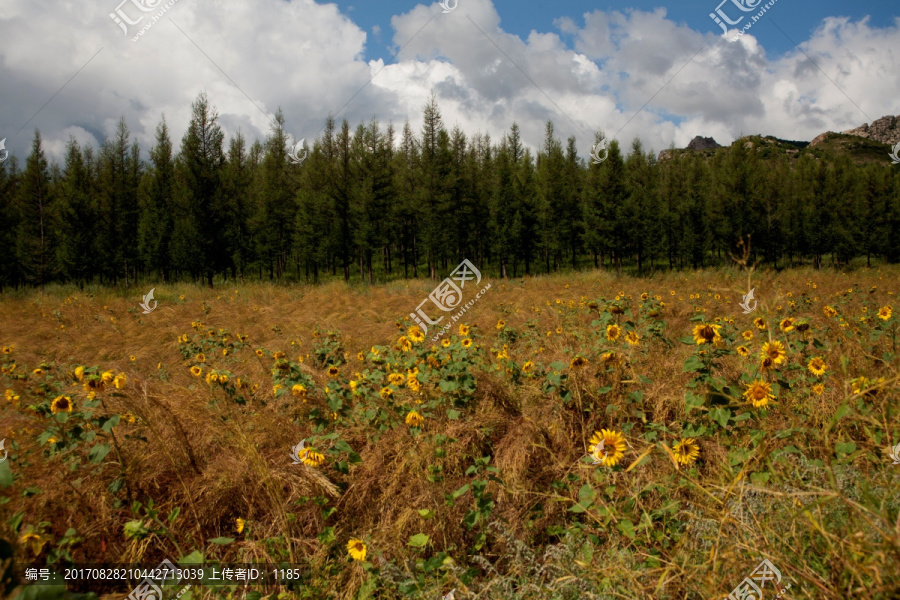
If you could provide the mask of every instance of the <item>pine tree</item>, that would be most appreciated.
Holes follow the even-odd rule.
[[[92,186],[90,169],[75,138],[70,138],[67,148],[63,178],[57,188],[57,197],[54,208],[56,226],[56,258],[60,273],[64,280],[74,281],[82,290],[84,284],[92,279],[98,268],[94,242],[96,217],[91,199]]]
[[[17,261],[26,282],[40,286],[43,292],[44,285],[51,279],[54,267],[54,241],[51,235],[52,229],[52,210],[53,200],[51,192],[49,165],[44,153],[40,132],[36,130],[31,151],[26,162],[26,167],[22,175],[18,198],[18,224],[15,248]]]
[[[150,152],[150,166],[142,179],[139,191],[141,209],[138,230],[138,245],[140,258],[146,267],[157,272],[163,282],[171,281],[172,261],[172,239],[174,232],[174,210],[175,170],[172,145],[167,125],[164,119],[157,127],[155,145]]]

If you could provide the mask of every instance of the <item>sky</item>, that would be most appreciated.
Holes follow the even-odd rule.
[[[441,3],[355,0],[328,3],[311,0],[101,0],[88,4],[64,0],[2,0],[0,35],[0,138],[22,166],[37,128],[49,157],[61,163],[69,138],[97,148],[123,116],[145,159],[163,117],[177,149],[189,122],[192,102],[206,92],[228,140],[239,132],[252,141],[270,135],[275,111],[282,108],[293,141],[320,137],[329,113],[355,127],[363,121],[393,122],[398,133],[407,119],[417,133],[422,128],[422,109],[433,91],[447,129],[459,126],[466,134],[487,133],[496,142],[517,122],[524,142],[534,152],[542,146],[548,119],[561,141],[575,135],[580,156],[587,157],[597,135],[616,140],[627,150],[639,138],[645,151],[685,146],[697,134],[726,145],[743,135],[759,134],[806,141],[826,131],[842,131],[900,111],[900,18],[895,4],[881,0],[703,0],[610,2],[514,0],[445,0]],[[736,23],[724,31],[710,15]]]

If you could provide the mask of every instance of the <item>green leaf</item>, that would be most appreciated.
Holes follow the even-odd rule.
[[[434,517],[434,513],[432,510],[426,509],[421,509],[417,511],[420,516],[425,519],[428,520]]]
[[[623,519],[617,522],[618,529],[625,535],[632,539],[636,536],[634,523],[627,519]]]
[[[849,454],[853,453],[857,448],[856,444],[853,442],[845,442],[841,443],[836,443],[835,448],[836,452],[840,453]]]
[[[726,427],[732,415],[731,411],[728,408],[717,407],[710,409],[709,414],[711,418],[719,424],[722,428]]]
[[[8,461],[3,461],[5,462],[0,463],[0,488],[6,489],[13,484],[14,480]]]
[[[193,565],[198,565],[203,563],[204,559],[203,554],[199,551],[195,551],[189,554],[182,557],[177,561],[180,566]]]
[[[427,544],[429,540],[429,536],[420,533],[410,537],[408,544],[409,546],[419,548],[423,548]]]
[[[448,409],[447,414],[448,419],[451,420],[457,420],[461,414],[461,412],[453,409]]]
[[[453,499],[457,499],[458,498],[464,494],[469,490],[469,484],[464,484],[463,486],[454,491],[451,495]]]
[[[98,444],[93,447],[89,453],[89,458],[91,463],[95,464],[99,464],[106,457],[110,450],[110,446],[107,444]]]
[[[235,541],[235,538],[223,537],[218,537],[208,540],[208,541],[215,544],[220,545],[226,545],[231,543]]]

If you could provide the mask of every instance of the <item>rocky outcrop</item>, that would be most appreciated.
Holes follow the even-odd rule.
[[[833,135],[833,132],[825,132],[815,137],[809,144],[810,147],[815,146],[827,140],[830,135]]]
[[[859,127],[845,131],[843,133],[857,136],[892,145],[900,142],[900,116],[892,116],[888,115],[874,121],[870,124],[864,124]]]
[[[695,136],[688,145],[687,149],[696,151],[705,150],[711,150],[723,147],[710,137],[705,137]]]

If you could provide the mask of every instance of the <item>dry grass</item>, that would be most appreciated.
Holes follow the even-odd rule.
[[[14,347],[0,362],[17,370],[0,375],[0,385],[20,398],[3,401],[0,422],[15,483],[3,491],[1,535],[17,547],[20,563],[68,556],[78,563],[160,562],[197,552],[227,562],[297,563],[311,567],[303,586],[279,598],[436,598],[456,587],[458,598],[723,598],[766,557],[792,585],[787,598],[900,598],[900,466],[892,465],[885,449],[900,442],[897,375],[900,361],[884,328],[900,323],[871,318],[880,306],[896,304],[900,269],[886,268],[849,274],[807,271],[755,274],[758,311],[748,316],[739,309],[743,275],[727,270],[628,279],[600,272],[499,282],[465,315],[478,347],[458,363],[474,376],[475,393],[455,396],[423,384],[425,424],[415,436],[402,421],[415,396],[403,388],[388,402],[379,399],[376,385],[343,406],[333,423],[325,389],[384,367],[355,357],[376,345],[406,361],[392,346],[410,323],[403,320],[431,290],[434,282],[415,281],[378,287],[254,285],[208,289],[187,285],[157,286],[158,309],[146,316],[136,307],[145,289],[125,296],[102,288],[89,295],[64,288],[0,298],[0,345]],[[86,394],[70,375],[80,364],[127,375],[122,390],[106,390],[96,414],[135,416],[135,423],[121,422],[104,439],[112,449],[98,466],[88,462],[89,442],[54,449],[41,435],[55,420],[28,407],[48,406],[55,393],[71,394],[79,411]],[[190,373],[177,338],[186,333],[204,339],[207,327],[249,337],[227,356],[209,354],[202,368],[224,370],[260,386],[242,405]],[[698,346],[682,343],[701,314],[735,321],[724,349],[739,346],[741,330],[754,330],[750,359],[731,354],[716,358],[709,376],[731,386],[719,395],[685,365]],[[784,385],[767,411],[749,410],[738,381],[755,371],[762,337],[790,341]],[[586,458],[592,433],[604,428],[623,432],[629,448],[616,468],[592,466]],[[272,395],[275,350],[315,384],[305,403],[290,394]],[[701,428],[699,462],[678,468],[666,450],[687,427]],[[334,381],[314,358],[334,330],[349,362]],[[131,507],[152,499],[166,528],[128,537],[122,527],[145,516]],[[319,467],[291,464],[290,449],[303,438],[315,438],[327,460]],[[606,342],[599,320],[641,330],[640,346]],[[829,365],[823,395],[811,393],[812,378],[804,363],[815,354]],[[809,318],[812,338],[778,332],[776,324],[785,314]],[[481,518],[471,530],[463,522],[476,505],[472,485],[487,480]],[[366,541],[367,563],[351,561],[344,548],[351,537]],[[29,527],[40,533],[43,544],[36,558],[20,539]],[[601,369],[601,354],[614,348],[624,359],[617,369]],[[626,315],[610,315],[609,302],[622,291]],[[822,315],[824,304],[838,306],[848,325]],[[80,539],[52,555],[70,527]],[[658,293],[665,304],[658,319],[646,316]],[[862,375],[877,383],[854,394],[852,381]],[[215,597],[196,585],[181,600]],[[711,410],[729,409],[732,419],[722,428]],[[362,462],[332,447],[338,440],[347,442]],[[684,392],[696,392],[704,403],[691,411]],[[407,544],[416,533],[429,536],[422,550]],[[764,315],[771,328],[760,333],[751,322]],[[585,368],[568,367],[575,354],[589,358]],[[518,372],[529,359],[537,365],[532,378]],[[366,409],[385,410],[385,418],[363,419]],[[652,338],[648,326],[662,322],[662,337]],[[471,475],[466,471],[486,455],[492,458]],[[42,362],[49,368],[43,377],[30,374]],[[218,537],[236,538],[225,546],[208,543]],[[120,477],[123,488],[111,493],[109,484]],[[177,507],[181,515],[171,524],[165,518]],[[495,357],[507,342],[509,360]],[[551,389],[554,374],[569,375]],[[569,511],[579,500],[586,511]],[[843,404],[851,409],[835,421]]]

